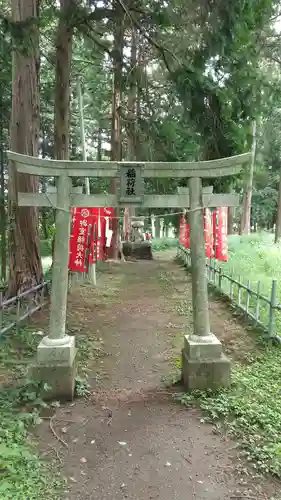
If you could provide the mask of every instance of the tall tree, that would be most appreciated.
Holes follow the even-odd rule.
[[[0,247],[1,251],[0,252],[1,256],[0,269],[0,279],[6,281],[6,270],[7,266],[6,253],[7,252],[6,247],[6,219],[5,196],[5,177],[4,150],[3,131],[3,127],[0,123]],[[0,111],[1,109],[1,103],[0,105]]]
[[[38,156],[39,140],[39,32],[38,28],[39,0],[11,0],[12,12],[13,56],[12,93],[11,135],[10,146],[12,151],[33,156]],[[17,203],[17,192],[36,192],[38,188],[38,177],[24,174],[18,174],[11,163],[8,188],[9,194],[9,282],[8,295],[14,295],[21,290],[38,284],[43,279],[43,273],[40,255],[38,221],[38,210],[34,208],[18,208]]]
[[[241,218],[240,230],[240,234],[249,234],[251,227],[251,211],[252,201],[253,181],[256,152],[257,139],[256,138],[256,129],[257,131],[256,121],[253,121],[252,128],[252,156],[250,164],[248,169],[246,172],[244,185],[243,200]]]
[[[5,29],[3,20],[0,24],[0,46],[1,50],[0,59],[0,114],[1,118],[0,127],[0,241],[0,276],[5,282],[7,275],[7,221],[6,198],[6,192],[7,188],[6,179],[6,156],[3,152],[8,149],[8,134],[10,118],[11,100],[11,57],[10,38]]]
[[[54,155],[57,160],[68,160],[70,156],[70,101],[71,89],[70,85],[72,57],[73,35],[74,27],[72,17],[76,4],[75,0],[60,0],[60,12],[56,38],[55,71],[55,88],[54,111]],[[52,243],[52,253],[54,256],[55,246],[55,234]]]
[[[280,173],[278,191],[277,213],[276,219],[275,234],[275,240],[274,238],[275,243],[279,242],[281,238],[281,170],[280,168]]]
[[[130,39],[131,51],[129,73],[128,107],[127,126],[127,159],[130,161],[137,161],[137,118],[136,114],[137,98],[137,81],[136,77],[137,71],[137,30],[133,24],[130,31]],[[130,222],[132,217],[135,216],[135,207],[128,206],[125,210],[127,216],[128,224],[128,229],[130,232]],[[123,232],[126,233],[126,230]]]
[[[113,55],[113,82],[112,105],[111,147],[111,161],[121,161],[122,157],[122,140],[121,117],[120,111],[122,94],[123,79],[122,75],[123,61],[124,35],[124,12],[118,0],[114,0],[114,36]],[[119,223],[119,209],[115,208],[115,217],[112,222],[112,228],[113,232],[112,245],[110,249],[109,256],[114,259],[117,259],[118,255]],[[116,193],[117,186],[115,178],[111,187],[112,193]]]
[[[128,160],[132,161],[136,161],[136,147],[137,125],[136,107],[137,107],[137,43],[138,38],[137,33],[135,26],[132,26],[130,35],[131,55],[130,59],[129,78],[128,106],[128,110],[127,143],[127,152]]]
[[[60,13],[57,31],[56,46],[56,60],[55,65],[56,79],[55,84],[54,131],[54,142],[55,158],[59,160],[69,160],[69,154],[70,120],[70,84],[72,56],[73,31],[74,29],[72,16],[76,6],[75,0],[60,0]]]

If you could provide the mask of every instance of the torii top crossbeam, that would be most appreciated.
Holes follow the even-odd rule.
[[[19,154],[8,151],[8,157],[18,172],[33,175],[52,177],[62,177],[70,179],[74,177],[115,178],[119,179],[117,194],[102,194],[88,195],[69,193],[69,205],[77,207],[90,206],[102,207],[111,206],[142,205],[143,208],[160,208],[167,207],[172,208],[189,206],[189,198],[188,194],[149,195],[144,193],[144,178],[196,178],[213,179],[219,177],[237,175],[241,169],[251,159],[251,152],[227,158],[207,161],[191,162],[146,162],[70,161],[43,159]],[[57,195],[45,193],[18,193],[18,206],[57,207]],[[215,194],[210,197],[203,197],[204,206],[238,206],[238,195],[232,194]]]
[[[249,163],[252,153],[248,153],[220,159],[206,161],[186,162],[125,162],[103,161],[72,161],[44,159],[20,154],[8,151],[7,154],[9,160],[13,161],[18,172],[25,173],[32,175],[49,176],[60,176],[63,170],[70,177],[117,177],[120,167],[142,167],[143,178],[183,178],[198,177],[208,179],[225,176],[237,175],[241,170],[242,166]]]

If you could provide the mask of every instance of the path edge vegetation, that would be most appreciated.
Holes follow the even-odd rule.
[[[43,397],[48,388],[28,377],[28,367],[35,355],[39,337],[42,333],[31,323],[9,333],[1,338],[0,370],[0,417],[1,421],[0,434],[0,500],[36,500],[40,498],[56,500],[60,500],[65,481],[60,474],[56,455],[51,446],[46,458],[42,457],[36,446],[33,430],[42,422],[42,418],[50,419],[60,405],[58,401],[46,402]],[[104,354],[102,349],[97,349],[91,336],[79,334],[79,370],[76,380],[76,397],[82,397],[87,398],[90,393],[88,381],[88,363],[90,359],[100,357]]]
[[[37,343],[37,339],[31,326],[24,326],[17,331],[11,332],[1,339],[1,353],[0,358],[1,372],[6,371],[5,376],[1,373],[3,381],[0,393],[0,416],[1,420],[0,439],[0,466],[1,470],[0,493],[1,500],[21,500],[25,498],[29,500],[36,500],[41,498],[60,500],[59,493],[63,486],[63,480],[58,473],[54,473],[51,463],[45,462],[39,455],[34,438],[32,436],[32,431],[41,421],[40,414],[48,407],[44,400],[44,393],[47,388],[33,380],[29,380],[27,367],[35,353]]]
[[[214,424],[216,433],[220,433],[236,440],[242,455],[257,472],[264,474],[270,474],[280,479],[281,475],[281,387],[279,382],[281,377],[281,366],[280,362],[281,348],[280,344],[273,344],[268,342],[261,331],[257,329],[256,335],[252,336],[257,348],[245,359],[232,362],[232,382],[230,388],[213,391],[176,392],[174,398],[176,402],[188,408],[200,408],[203,412],[201,421]],[[172,372],[170,379],[170,383],[178,383],[180,379],[181,357],[171,360]],[[160,280],[167,298],[171,297],[173,282],[170,278],[169,273],[161,273]],[[173,307],[178,309],[179,305],[174,303]],[[175,258],[177,265],[182,264]],[[183,266],[182,272],[187,273]],[[245,331],[247,334],[247,328],[245,324]],[[183,300],[182,296],[179,301]]]

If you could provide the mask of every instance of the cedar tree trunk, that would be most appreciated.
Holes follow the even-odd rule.
[[[12,0],[12,21],[17,24],[17,38],[14,38],[12,89],[11,138],[11,150],[18,153],[34,156],[38,156],[39,142],[39,37],[38,22],[39,4],[38,0]],[[32,287],[40,283],[43,278],[43,274],[40,253],[40,247],[37,208],[17,207],[17,192],[38,192],[38,177],[25,174],[17,174],[13,165],[10,163],[8,192],[9,228],[9,278],[8,295],[12,296],[21,291]]]

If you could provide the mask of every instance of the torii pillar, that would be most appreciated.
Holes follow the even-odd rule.
[[[189,179],[189,195],[190,203],[189,207],[191,266],[192,289],[193,323],[193,331],[184,336],[184,346],[182,350],[182,380],[184,385],[187,390],[197,390],[216,389],[229,386],[231,382],[231,367],[229,358],[222,352],[222,344],[211,330],[209,311],[208,288],[205,248],[204,225],[204,216],[202,207],[206,206],[203,201],[202,191],[202,179],[198,177]],[[224,205],[218,206],[234,206],[239,204],[239,198],[236,194],[236,204],[234,195],[230,196],[225,196]],[[213,196],[211,195],[210,202],[207,206],[214,207],[211,200]]]
[[[202,178],[192,176],[189,180],[189,188],[178,187],[179,196],[185,194],[188,205],[184,206],[189,208],[190,236],[191,264],[192,287],[193,331],[184,336],[184,346],[182,352],[182,378],[185,388],[189,390],[197,389],[202,390],[230,386],[230,360],[223,354],[221,343],[211,330],[209,312],[207,271],[206,266],[203,207],[230,206],[237,206],[239,202],[239,196],[234,194],[213,194],[213,186],[202,188]],[[198,174],[209,178],[213,173],[202,170],[198,169]],[[229,168],[220,172],[219,176],[226,175],[227,171],[236,174],[235,170]]]

